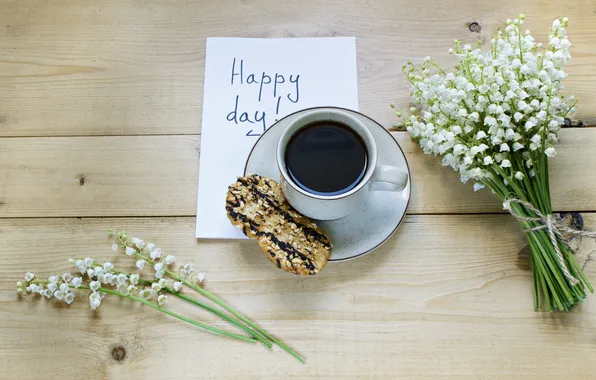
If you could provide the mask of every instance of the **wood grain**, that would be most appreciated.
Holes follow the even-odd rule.
[[[199,136],[132,136],[128,137],[6,138],[0,141],[0,217],[121,216],[196,216],[196,196],[198,176]],[[473,192],[471,184],[461,184],[457,173],[441,166],[440,158],[424,155],[405,133],[393,133],[403,148],[410,165],[413,187],[410,212],[416,214],[441,213],[468,213],[501,212],[503,207],[489,191]],[[596,128],[563,130],[557,156],[551,162],[551,187],[555,209],[561,211],[596,211],[596,172],[586,169],[596,165]]]
[[[453,39],[487,42],[504,21],[523,11],[527,16],[527,24],[538,40],[545,41],[550,22],[557,16],[569,16],[574,58],[568,66],[567,92],[577,94],[581,101],[576,119],[592,124],[596,123],[596,74],[593,69],[596,64],[596,6],[590,1],[575,0],[571,3],[551,0],[480,2],[470,0],[421,2],[412,0],[344,1],[267,1],[226,0],[217,2],[202,0],[54,0],[43,2],[32,0],[0,0],[0,136],[187,134],[200,133],[205,49],[205,38],[210,36],[271,37],[357,36],[360,109],[389,128],[394,122],[390,102],[407,109],[409,88],[399,70],[405,62],[419,60],[430,54],[447,67],[454,63],[447,51]],[[472,32],[468,26],[475,21],[481,26],[480,32]]]
[[[194,218],[0,219],[2,275],[0,279],[0,336],[0,377],[5,378],[46,378],[49,373],[60,373],[61,379],[90,378],[246,378],[263,379],[296,378],[474,379],[483,378],[590,378],[596,369],[594,340],[596,336],[594,297],[590,297],[583,306],[568,315],[532,312],[532,288],[527,256],[522,252],[526,241],[518,226],[508,215],[410,216],[396,235],[378,251],[359,260],[329,265],[320,275],[306,278],[293,276],[277,270],[260,253],[254,242],[199,242],[193,238]],[[86,255],[108,260],[113,254],[106,232],[108,227],[123,229],[161,245],[165,251],[176,255],[179,262],[193,261],[208,274],[204,285],[281,337],[307,357],[307,365],[302,365],[281,351],[269,352],[262,348],[209,335],[149,309],[107,298],[96,314],[90,311],[84,296],[68,307],[29,298],[18,300],[13,286],[27,269],[44,276],[69,270],[68,256]],[[596,251],[596,242],[583,241],[579,250],[589,278],[596,281],[596,265],[586,257]],[[172,303],[170,307],[212,323],[213,317],[197,313],[185,305]],[[128,355],[120,364],[110,356],[113,346],[124,347]],[[126,267],[130,260],[125,255],[111,260],[119,267]],[[584,215],[587,227],[596,225],[596,214]]]

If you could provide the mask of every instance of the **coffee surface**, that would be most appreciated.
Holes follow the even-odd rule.
[[[327,196],[341,194],[349,191],[357,186],[363,178],[367,168],[367,151],[363,139],[350,128],[341,124],[332,122],[319,122],[307,126],[296,133],[288,143],[285,156],[286,168],[292,180],[300,187],[306,191],[314,194]]]

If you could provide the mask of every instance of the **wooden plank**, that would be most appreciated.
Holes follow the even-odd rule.
[[[384,0],[373,3],[337,0],[325,1],[308,0],[301,3],[258,1],[146,0],[141,1],[111,0],[86,1],[56,0],[43,6],[34,0],[0,0],[0,45],[3,53],[0,59],[0,136],[183,134],[200,134],[205,38],[212,36],[270,37],[357,36],[360,100],[361,110],[388,127],[394,122],[390,102],[407,109],[409,88],[399,69],[405,62],[432,55],[447,67],[454,63],[447,51],[453,39],[487,42],[504,20],[522,11],[527,14],[527,24],[541,41],[545,41],[550,21],[558,15],[570,17],[569,35],[572,41],[574,58],[568,66],[567,92],[577,94],[581,100],[577,117],[587,123],[595,123],[596,87],[596,25],[593,21],[596,8],[592,2],[582,1],[528,0],[510,3],[463,0],[455,2],[412,2]],[[476,21],[482,29],[479,33],[471,31],[468,25]]]
[[[287,274],[272,267],[252,241],[212,241],[196,243],[193,218],[1,219],[0,278],[0,372],[3,378],[46,378],[48,373],[60,373],[61,379],[98,378],[207,378],[310,379],[381,378],[428,379],[529,378],[588,379],[596,370],[594,338],[595,333],[596,301],[593,295],[574,314],[539,314],[532,310],[532,285],[527,256],[522,252],[526,241],[517,223],[508,215],[455,215],[447,216],[409,216],[397,234],[376,252],[355,261],[330,265],[317,276],[305,278]],[[206,286],[306,355],[308,364],[302,365],[281,351],[269,352],[262,348],[209,335],[151,310],[108,297],[96,313],[90,311],[84,295],[69,307],[28,298],[19,300],[13,287],[27,269],[44,276],[71,270],[66,260],[73,255],[91,256],[103,261],[113,255],[106,233],[108,226],[123,229],[161,245],[165,252],[176,254],[179,262],[194,261],[207,275]],[[214,324],[215,320],[184,305],[172,303],[171,308]],[[586,255],[596,253],[596,243],[584,240],[580,246],[580,262],[586,262]],[[122,346],[128,355],[120,364],[111,357],[112,347]],[[585,272],[596,282],[596,263],[588,260]],[[587,226],[596,226],[596,214],[584,215]],[[111,260],[119,267],[131,261],[123,256]]]
[[[0,139],[0,217],[97,216],[190,216],[196,214],[196,201],[199,149],[199,136],[135,136],[129,137],[9,138]],[[442,167],[438,157],[427,156],[403,133],[393,133],[404,149],[411,168],[413,188],[410,212],[415,214],[440,213],[477,213],[502,211],[499,201],[488,191],[473,192],[471,184],[461,184],[457,173]],[[596,211],[596,172],[586,169],[596,165],[596,129],[571,129],[563,131],[557,155],[552,161],[551,184],[555,210],[571,211]]]

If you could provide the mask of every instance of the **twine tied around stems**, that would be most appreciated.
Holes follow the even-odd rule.
[[[545,215],[530,203],[522,200],[513,198],[506,200],[503,204],[504,209],[509,211],[513,217],[519,221],[540,223],[539,225],[525,230],[525,232],[532,232],[542,230],[546,230],[556,253],[558,261],[564,275],[573,286],[580,283],[569,271],[566,265],[557,240],[558,237],[563,243],[568,244],[562,233],[564,232],[569,234],[596,238],[596,232],[585,231],[574,229],[557,222],[552,214]],[[511,207],[511,203],[517,203],[523,206],[528,210],[536,215],[536,217],[526,217],[515,212]]]

